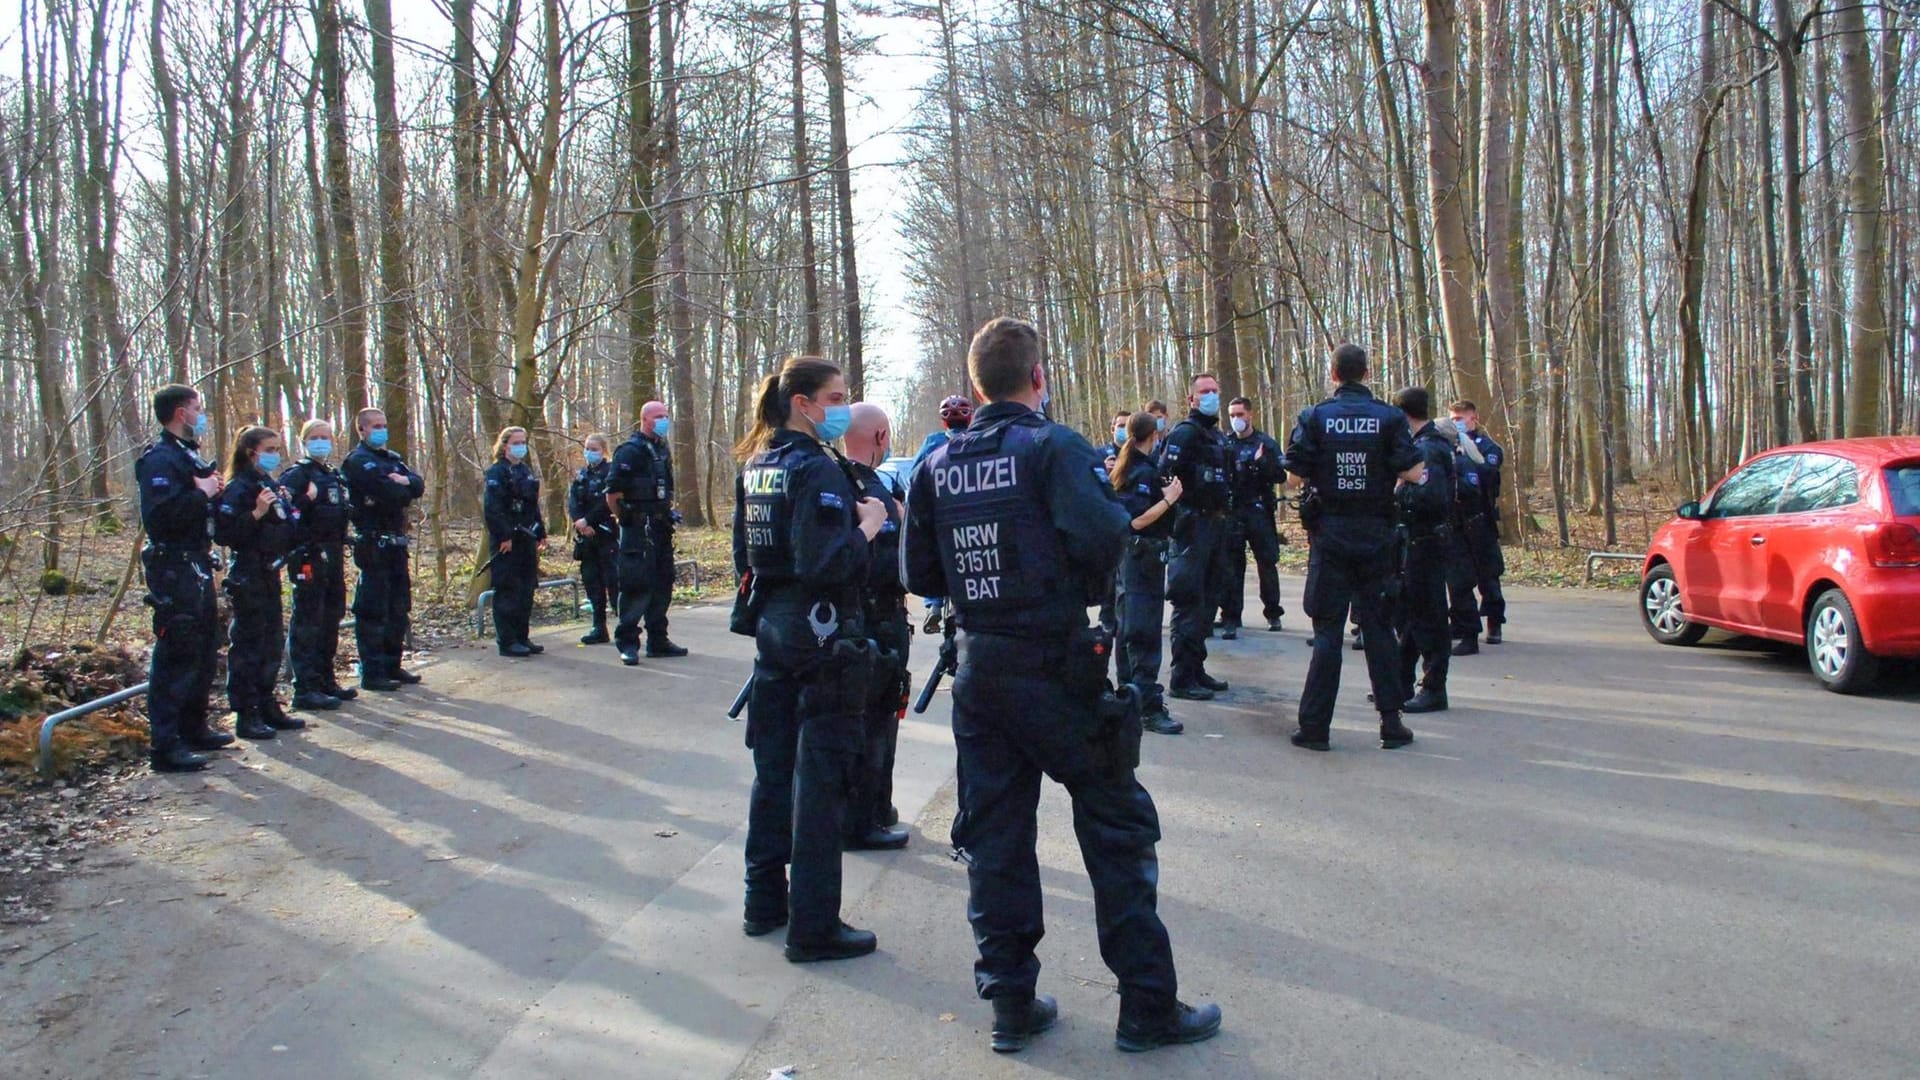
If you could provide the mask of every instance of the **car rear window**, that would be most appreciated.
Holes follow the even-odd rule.
[[[1902,516],[1920,515],[1920,462],[1888,467],[1885,472],[1888,487],[1891,494],[1895,513]]]

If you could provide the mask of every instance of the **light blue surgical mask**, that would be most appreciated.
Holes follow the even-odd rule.
[[[842,437],[850,425],[851,410],[849,405],[826,405],[824,418],[815,424],[816,435],[824,442],[830,442]]]
[[[1249,418],[1238,416],[1230,418],[1230,423],[1234,432],[1238,434],[1245,434],[1250,426]]]
[[[604,461],[604,455],[601,451],[589,449],[584,451],[584,457],[588,466],[597,466]]]
[[[192,429],[194,435],[196,439],[205,437],[210,429],[210,420],[207,413],[202,412],[196,416]]]
[[[281,455],[277,452],[264,452],[257,455],[257,466],[263,471],[270,474],[275,472],[281,464]]]
[[[388,444],[389,433],[387,428],[382,427],[370,431],[367,435],[365,441],[374,448],[383,448]]]
[[[507,448],[510,457],[517,461],[525,459],[529,450],[529,444],[524,443],[510,444]]]
[[[1199,397],[1198,408],[1203,415],[1210,416],[1218,416],[1220,409],[1220,395],[1218,391],[1203,392]]]
[[[659,417],[653,423],[653,433],[656,437],[664,439],[669,435],[671,428],[671,419],[668,417]]]
[[[1116,446],[1123,445],[1127,440],[1126,436],[1127,432],[1127,428],[1117,426],[1113,432],[1113,441]]]
[[[1156,416],[1156,431],[1162,432],[1166,431],[1167,421],[1164,416]]]
[[[333,446],[330,439],[312,439],[307,441],[306,448],[309,457],[316,459],[324,459],[330,456],[333,451]]]

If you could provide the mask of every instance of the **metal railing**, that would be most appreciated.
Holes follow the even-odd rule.
[[[1595,551],[1586,555],[1584,580],[1588,583],[1592,583],[1596,569],[1596,564],[1606,561],[1614,561],[1629,562],[1637,564],[1643,562],[1645,557],[1643,553],[1630,553]]]
[[[43,720],[40,730],[36,760],[36,770],[42,777],[50,777],[52,773],[52,745],[54,730],[60,724],[124,702],[147,693],[149,684],[144,682],[105,696],[50,715]]]
[[[486,589],[476,597],[473,617],[474,625],[474,636],[481,637],[485,636],[486,614],[495,589]],[[536,589],[571,587],[573,591],[573,610],[577,611],[581,602],[579,578],[569,577],[543,581],[536,583]]]

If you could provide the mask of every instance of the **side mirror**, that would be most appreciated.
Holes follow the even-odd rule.
[[[1678,507],[1675,512],[1676,516],[1684,520],[1701,520],[1704,516],[1701,505],[1696,499],[1685,503]]]

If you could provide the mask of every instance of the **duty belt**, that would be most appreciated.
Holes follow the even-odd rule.
[[[149,539],[146,546],[151,551],[160,556],[175,557],[211,556],[211,547],[193,547],[166,542],[156,541]]]
[[[395,533],[360,533],[355,540],[356,544],[372,543],[379,548],[409,548],[411,539],[407,534]]]
[[[1142,535],[1135,535],[1127,538],[1125,543],[1128,550],[1145,550],[1156,553],[1168,550],[1170,546],[1169,538],[1156,536]]]

